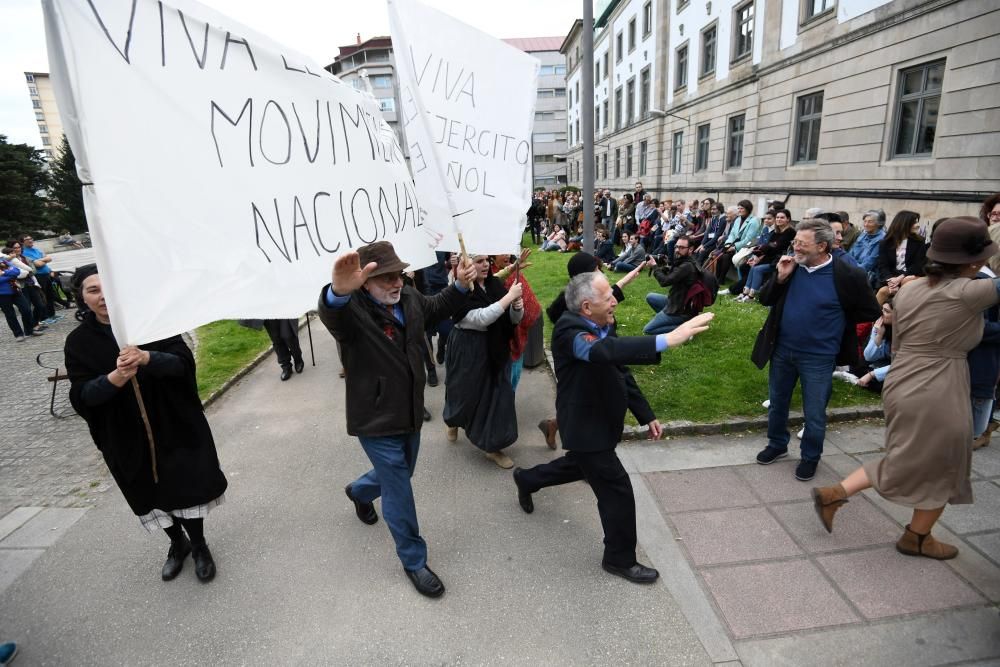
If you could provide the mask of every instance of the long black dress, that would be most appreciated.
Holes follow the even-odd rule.
[[[139,346],[152,354],[150,364],[140,368],[136,375],[153,433],[159,482],[154,484],[148,440],[134,392],[129,383],[116,391],[104,385],[99,393],[104,400],[94,405],[92,384],[87,398],[83,395],[89,382],[115,370],[119,349],[109,326],[99,323],[93,313],[88,313],[84,320],[67,338],[65,344],[66,369],[71,383],[70,398],[73,407],[87,422],[93,439],[133,512],[140,517],[156,509],[168,512],[203,505],[219,498],[227,488],[227,479],[221,470],[213,438],[197,392],[194,357],[181,337],[177,336]]]

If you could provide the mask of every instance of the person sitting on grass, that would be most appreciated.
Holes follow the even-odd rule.
[[[645,335],[655,335],[672,331],[699,313],[690,310],[686,302],[689,289],[700,276],[700,271],[691,257],[692,250],[689,239],[684,235],[677,239],[674,262],[669,272],[657,267],[653,272],[653,276],[662,287],[670,287],[669,296],[654,292],[646,295],[646,302],[656,313],[643,329]],[[646,266],[656,267],[655,260],[651,257]]]
[[[624,249],[617,259],[612,263],[612,268],[615,272],[628,273],[640,266],[646,261],[646,254],[645,250],[639,241],[638,233],[627,236],[626,245]]]

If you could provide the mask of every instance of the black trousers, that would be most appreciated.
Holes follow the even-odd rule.
[[[637,541],[634,495],[628,474],[613,449],[594,452],[569,451],[563,456],[544,464],[523,470],[518,477],[524,489],[532,493],[544,488],[574,482],[586,479],[597,499],[599,512],[604,532],[604,563],[622,567],[629,567],[637,562],[635,552]]]
[[[529,217],[529,224],[532,241],[535,245],[539,245],[541,241],[541,221],[536,217]]]
[[[298,320],[264,320],[264,327],[272,342],[279,366],[283,367],[290,367],[293,357],[296,362],[303,360],[298,337]]]
[[[34,324],[36,326],[48,317],[46,302],[40,287],[36,287],[32,285],[26,285],[22,293],[26,296],[32,307]]]

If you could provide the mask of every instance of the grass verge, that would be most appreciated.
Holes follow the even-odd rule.
[[[196,356],[198,390],[200,398],[204,400],[213,393],[270,345],[269,337],[264,330],[258,331],[241,326],[232,320],[223,320],[204,325],[196,330],[198,341]]]
[[[716,314],[710,330],[700,335],[692,342],[663,354],[660,365],[631,367],[632,372],[660,421],[685,420],[696,422],[714,422],[729,417],[766,415],[766,410],[760,405],[768,396],[767,369],[760,371],[750,362],[750,353],[757,334],[766,317],[767,309],[755,303],[737,303],[720,292],[719,300],[709,310]],[[555,252],[543,253],[537,250],[531,254],[532,265],[524,273],[544,309],[568,283],[566,264],[571,255]],[[648,292],[664,293],[663,289],[645,271],[624,289],[626,299],[617,307],[618,332],[620,336],[641,335],[644,324],[655,314],[644,300]],[[830,407],[877,405],[880,401],[878,395],[835,379]],[[797,388],[792,403],[792,410],[801,410],[801,397]],[[548,347],[552,326],[545,317],[545,340]],[[613,284],[625,274],[607,275]],[[530,237],[525,236],[524,245],[530,247]]]

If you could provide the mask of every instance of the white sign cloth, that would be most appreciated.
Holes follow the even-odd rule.
[[[532,193],[532,135],[540,60],[415,0],[388,0],[390,26],[401,95],[401,114],[414,177],[427,215],[424,223],[440,237],[440,249],[458,251],[457,231],[462,233],[469,253],[517,253]]]
[[[358,92],[312,62],[192,0],[43,0],[51,75],[63,121],[84,185],[84,201],[115,334],[120,344],[139,344],[177,334],[213,320],[240,318],[290,318],[314,308],[337,255],[376,240],[391,240],[400,256],[417,268],[434,262],[433,239],[422,224],[417,193],[396,138],[370,95]]]

